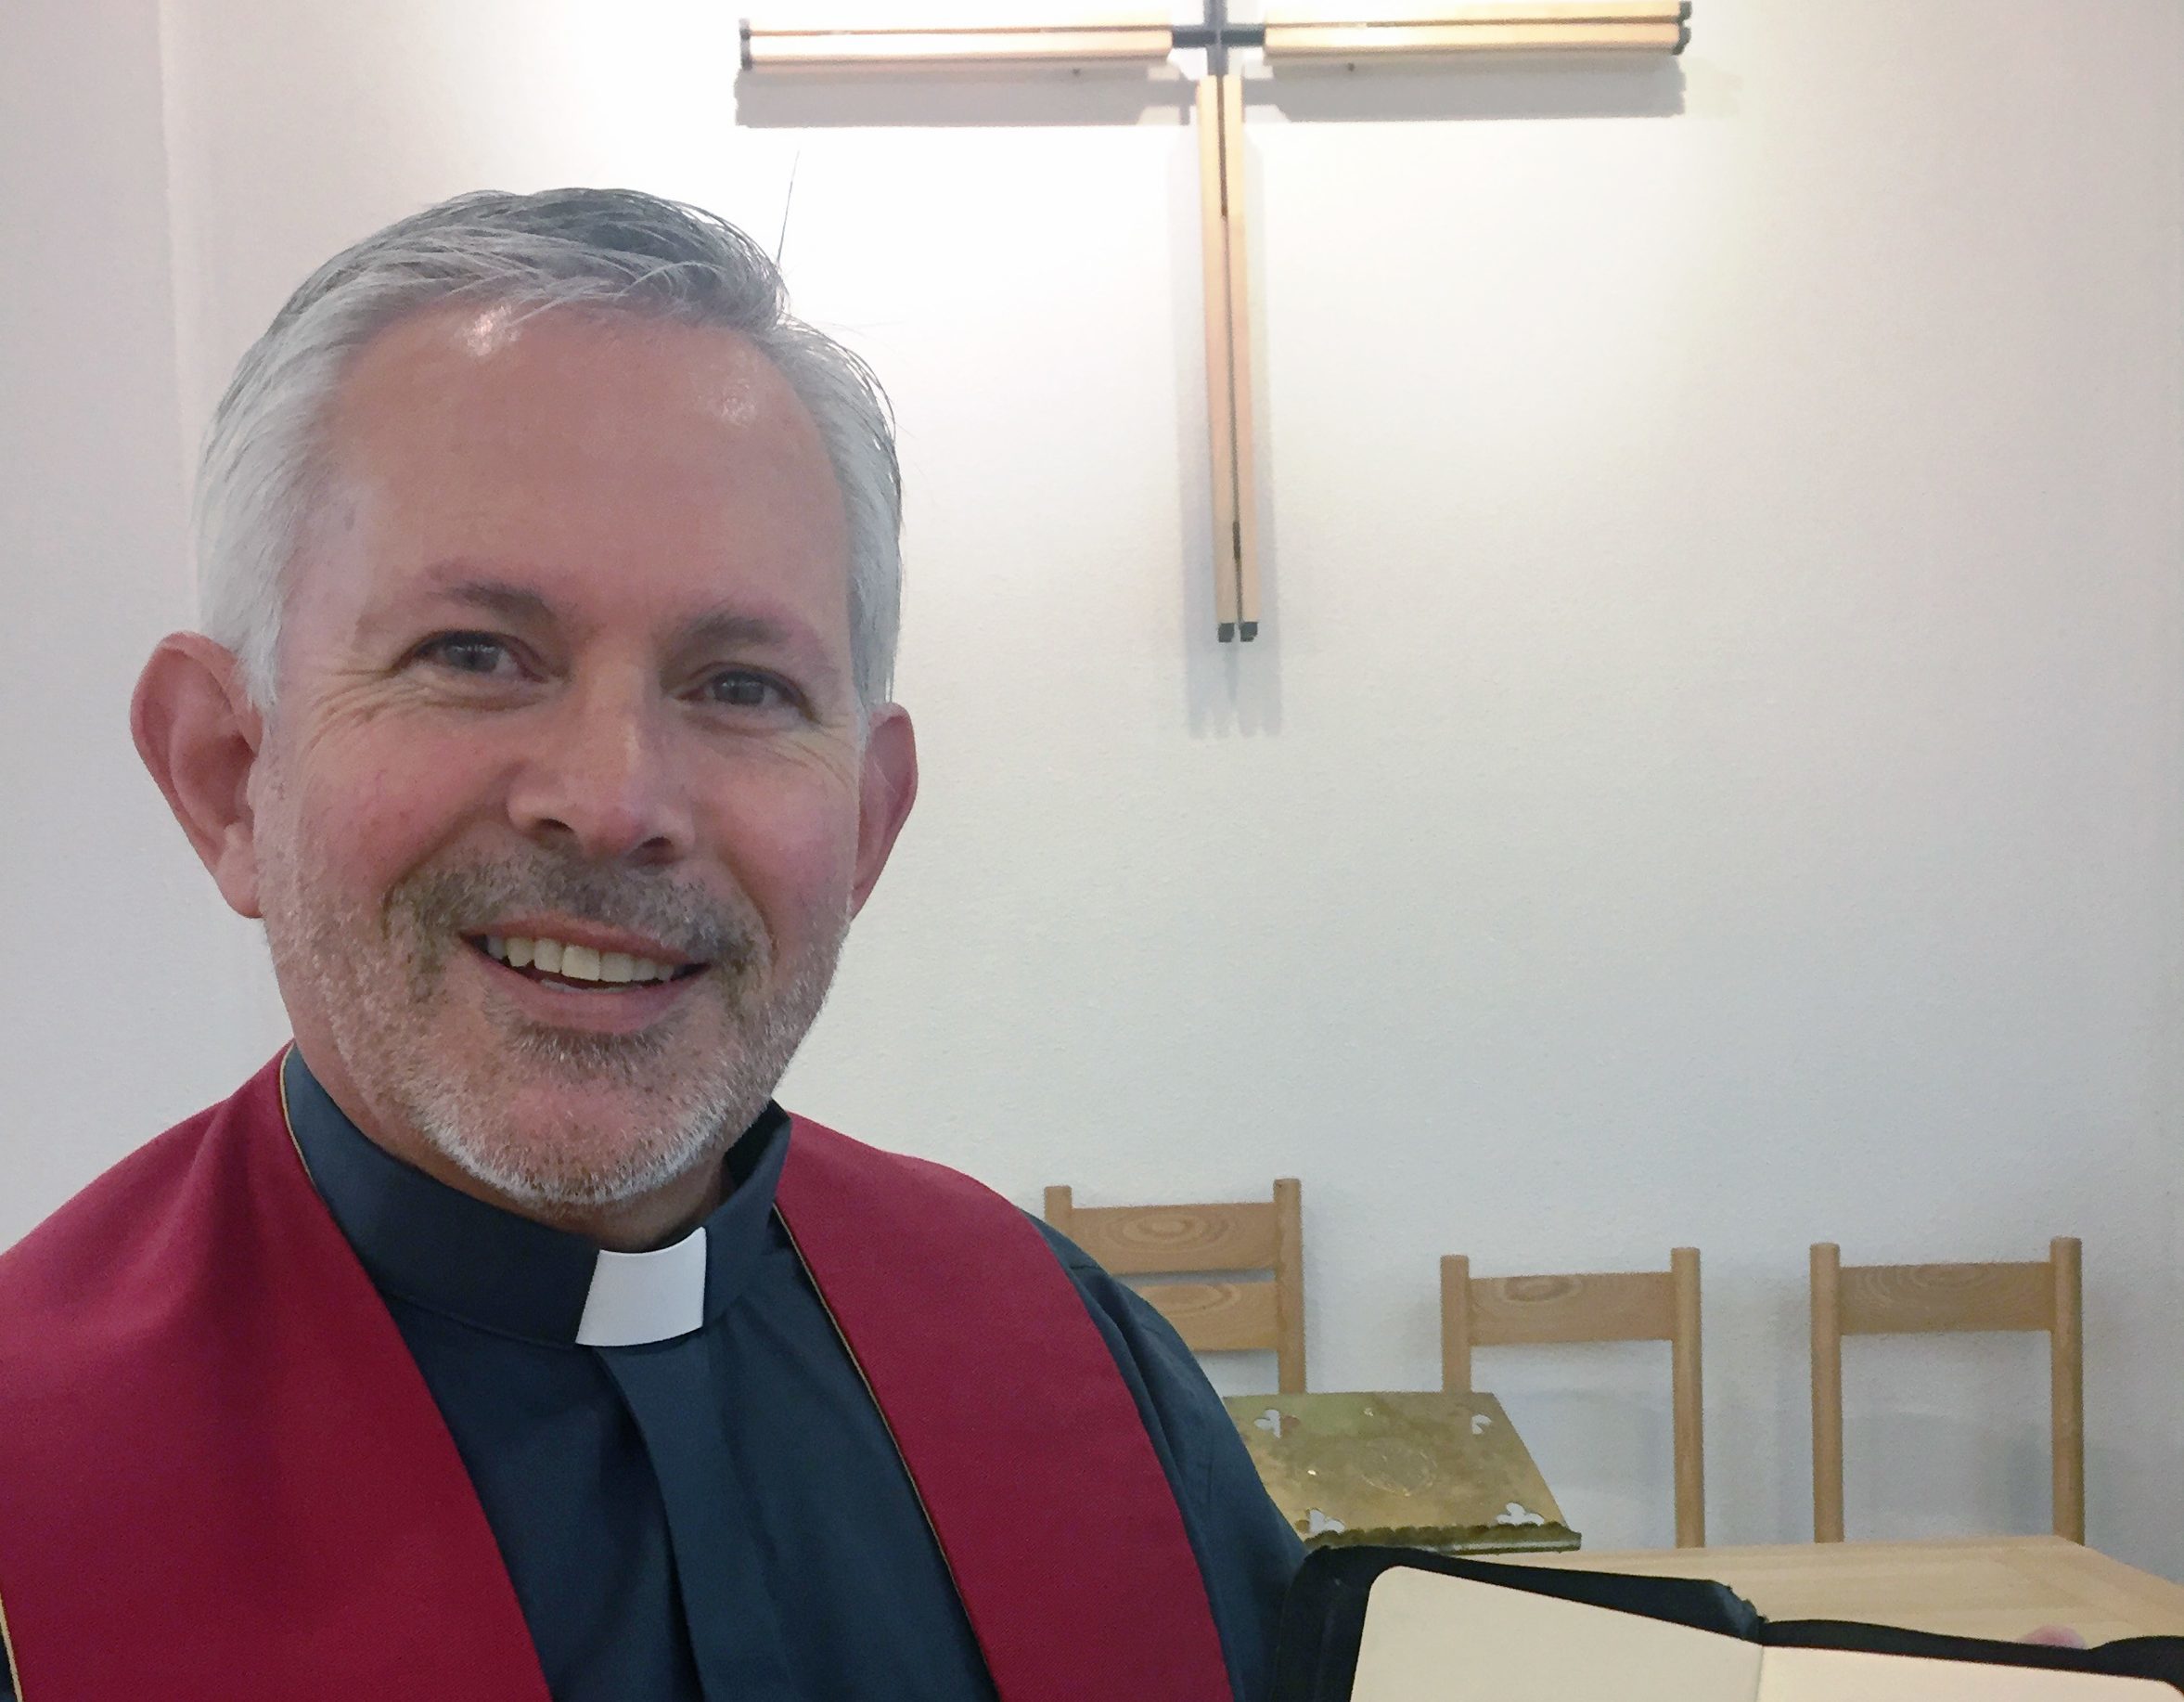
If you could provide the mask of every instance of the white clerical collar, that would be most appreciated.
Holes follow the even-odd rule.
[[[575,1337],[577,1345],[598,1347],[629,1347],[670,1339],[699,1330],[704,1323],[709,1237],[702,1224],[681,1240],[666,1247],[638,1254],[599,1250]]]
[[[477,1327],[532,1342],[597,1350],[646,1345],[700,1331],[726,1313],[773,1241],[772,1201],[791,1133],[787,1115],[770,1105],[726,1155],[728,1194],[700,1225],[670,1247],[641,1254],[605,1252],[584,1238],[502,1210],[432,1179],[377,1147],[346,1117],[292,1049],[283,1066],[283,1094],[292,1134],[312,1180],[381,1294]]]

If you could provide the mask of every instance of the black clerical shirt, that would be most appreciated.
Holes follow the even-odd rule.
[[[729,1153],[730,1193],[705,1222],[701,1323],[686,1335],[619,1347],[576,1345],[599,1257],[594,1244],[460,1194],[385,1154],[351,1125],[292,1051],[284,1068],[293,1126],[314,1181],[378,1287],[446,1421],[498,1543],[556,1702],[887,1698],[889,1702],[991,1697],[993,1688],[934,1540],[889,1435],[771,1207],[791,1126],[771,1106]],[[1180,1340],[1150,1308],[1060,1236],[1046,1231],[1124,1376],[1169,1479],[1203,1573],[1237,1698],[1255,1702],[1266,1692],[1278,1606],[1302,1549],[1267,1499],[1229,1419]]]

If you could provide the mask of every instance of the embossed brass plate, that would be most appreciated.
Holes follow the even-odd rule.
[[[1230,1397],[1225,1401],[1274,1501],[1309,1544],[1388,1543],[1464,1553],[1573,1549],[1579,1546],[1532,1458],[1494,1396],[1481,1393],[1360,1392]]]

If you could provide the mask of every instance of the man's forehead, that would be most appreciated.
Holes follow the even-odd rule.
[[[470,304],[420,312],[391,326],[360,350],[333,398],[325,438],[337,484],[398,476],[405,503],[440,498],[467,512],[501,496],[550,512],[583,500],[628,499],[624,519],[633,531],[719,525],[833,532],[846,549],[846,522],[830,458],[811,414],[779,368],[742,332],[630,314],[556,307],[513,314]]]
[[[382,608],[467,588],[473,603],[496,597],[505,612],[567,621],[596,614],[614,597],[628,605],[611,612],[665,630],[741,623],[748,637],[763,623],[846,630],[848,529],[831,463],[808,412],[772,361],[741,333],[629,315],[469,303],[427,310],[391,326],[359,352],[328,415],[329,485],[317,531],[321,549],[357,551],[350,564],[375,583],[350,595]]]
[[[466,302],[444,303],[405,315],[379,330],[353,355],[333,399],[336,420],[377,401],[483,401],[534,390],[583,392],[594,402],[616,394],[646,393],[652,402],[688,406],[729,427],[773,427],[817,441],[816,426],[780,368],[742,331],[600,304]]]

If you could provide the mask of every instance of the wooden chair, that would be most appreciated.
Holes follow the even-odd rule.
[[[1674,1248],[1668,1271],[1472,1278],[1465,1256],[1445,1256],[1441,1266],[1444,1389],[1457,1394],[1471,1390],[1471,1348],[1485,1346],[1665,1340],[1672,1346],[1672,1392],[1677,1544],[1681,1548],[1704,1545],[1704,1514],[1700,1257],[1696,1248]]]
[[[1831,1542],[1844,1540],[1842,1339],[1844,1335],[1942,1332],[2039,1331],[2049,1333],[2053,1527],[2056,1534],[2077,1543],[2085,1541],[2081,1242],[2057,1237],[2045,1262],[1843,1267],[1836,1244],[1816,1244],[1810,1248],[1813,1473],[1815,1541]]]
[[[1220,1274],[1232,1280],[1138,1283],[1137,1290],[1172,1323],[1193,1352],[1271,1349],[1277,1354],[1279,1393],[1299,1393],[1305,1389],[1305,1370],[1300,1183],[1292,1178],[1276,1180],[1268,1202],[1077,1208],[1070,1186],[1048,1187],[1045,1195],[1045,1218],[1118,1277]],[[1272,1280],[1235,1281],[1233,1274],[1268,1270]]]

